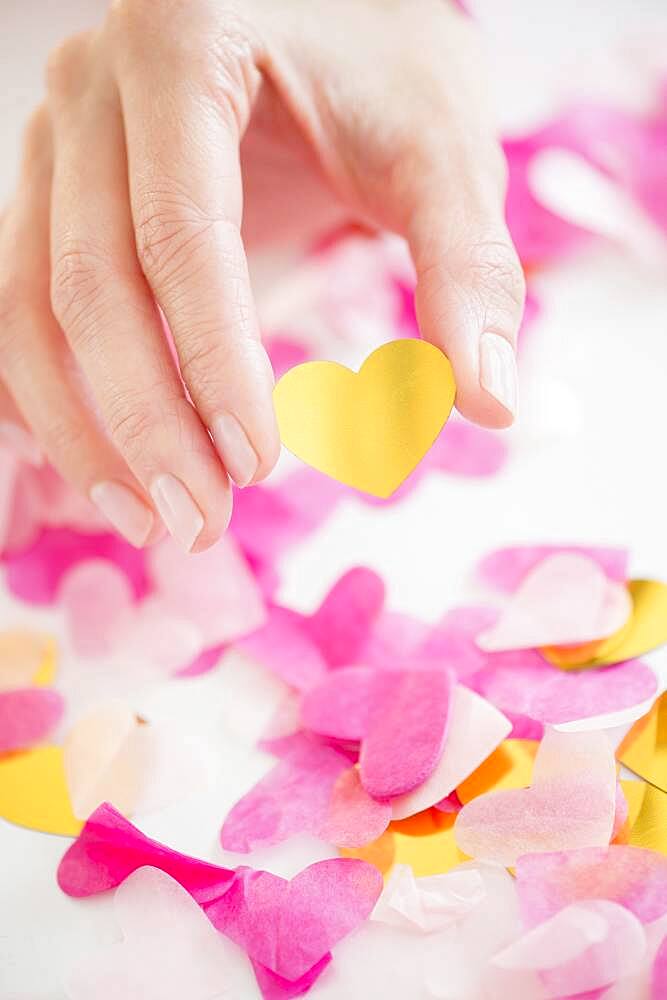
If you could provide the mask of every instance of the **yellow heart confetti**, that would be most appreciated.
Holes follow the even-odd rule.
[[[667,793],[667,693],[664,693],[654,705],[650,712],[635,723],[628,732],[617,750],[617,759],[632,772],[663,791]]]
[[[358,374],[335,362],[323,361],[309,362],[292,368],[279,381],[273,394],[281,438],[285,446],[304,462],[340,482],[381,498],[389,497],[409,475],[431,447],[448,418],[454,403],[456,388],[450,362],[440,350],[424,341],[405,339],[390,342],[377,349],[366,359]]]
[[[654,786],[639,781],[633,784],[643,785],[643,796],[639,813],[631,827],[627,843],[633,846],[649,849],[667,855],[667,794]],[[631,783],[623,783],[625,791],[625,785]]]
[[[627,584],[634,605],[629,622],[620,630],[602,641],[580,647],[578,652],[576,647],[560,650],[556,647],[548,647],[541,650],[549,662],[564,669],[579,669],[611,665],[641,656],[667,642],[667,585],[659,581],[647,580],[633,580]]]
[[[0,817],[14,824],[39,831],[66,836],[77,836],[83,825],[73,814],[65,777],[62,747],[47,746],[0,756]]]

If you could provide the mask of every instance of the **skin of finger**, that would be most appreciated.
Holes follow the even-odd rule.
[[[122,483],[144,500],[141,488],[98,425],[81,392],[79,375],[61,332],[50,310],[48,278],[49,272],[49,211],[52,162],[50,121],[46,109],[39,109],[29,124],[19,185],[0,235],[0,271],[5,279],[0,294],[2,318],[0,342],[0,367],[14,404],[45,454],[67,481],[87,495],[95,482],[110,480]],[[146,541],[159,537],[160,531],[156,526]]]
[[[407,238],[418,274],[417,311],[422,334],[449,354],[457,379],[457,406],[465,416],[487,427],[509,426],[513,415],[480,385],[480,336],[485,332],[496,333],[514,346],[523,308],[525,282],[504,221],[506,168],[495,133],[476,30],[446,4],[425,2],[416,18],[413,5],[396,0],[387,19],[387,4],[378,0],[337,3],[331,31],[323,34],[318,27],[327,3],[305,12],[297,0],[286,8],[302,12],[301,33],[283,10],[271,20],[272,59],[268,72],[318,151],[323,169],[342,198],[356,213]],[[365,73],[361,68],[371,47],[383,73]],[[266,3],[265,14],[271,19],[271,5]],[[342,34],[351,39],[343,46]]]
[[[99,410],[117,447],[146,489],[161,475],[168,472],[184,484],[204,518],[204,526],[193,549],[198,551],[213,543],[227,527],[231,511],[230,483],[203,425],[188,400],[169,353],[157,310],[136,258],[127,186],[122,123],[113,81],[101,72],[101,58],[92,64],[73,72],[70,84],[62,84],[53,99],[56,140],[52,214],[52,300],[62,326],[93,391]]]
[[[124,11],[123,32],[115,25],[116,70],[125,116],[132,205],[140,263],[170,326],[179,357],[181,373],[204,423],[211,428],[220,414],[232,413],[242,426],[260,463],[252,481],[265,477],[278,459],[279,442],[272,401],[272,372],[259,333],[240,230],[242,207],[239,143],[259,83],[251,27],[218,11],[214,31],[200,11],[208,6],[197,2],[181,27],[172,24],[168,31],[153,21],[160,13],[141,4],[130,14]],[[149,54],[137,41],[149,22],[158,39]],[[201,53],[196,61],[188,58],[195,47]]]

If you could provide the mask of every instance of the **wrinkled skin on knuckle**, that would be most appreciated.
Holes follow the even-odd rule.
[[[97,312],[108,306],[108,290],[113,279],[113,271],[103,256],[95,250],[82,245],[64,248],[54,260],[51,275],[51,301],[54,314],[61,326],[75,339],[85,337],[93,323]]]
[[[517,322],[523,311],[526,290],[524,275],[515,250],[511,243],[503,239],[478,242],[472,245],[470,253],[470,265],[473,287],[477,291],[485,312],[500,315],[511,323]]]

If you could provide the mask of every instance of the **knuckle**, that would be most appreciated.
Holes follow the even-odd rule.
[[[154,406],[148,403],[144,395],[126,390],[116,392],[115,397],[111,400],[106,416],[107,427],[112,438],[131,464],[139,461],[146,453],[151,437],[151,432],[155,425]]]
[[[498,240],[483,240],[473,245],[470,255],[469,265],[472,273],[474,286],[483,299],[486,308],[504,312],[514,318],[519,315],[523,307],[525,296],[525,279],[516,252],[511,244],[503,239]]]
[[[110,275],[110,268],[101,253],[83,245],[76,245],[63,248],[54,260],[51,277],[51,301],[54,314],[59,323],[76,338],[89,325],[83,321],[92,314],[101,301]]]
[[[70,37],[56,47],[51,53],[47,61],[46,70],[46,80],[47,90],[50,96],[55,99],[66,98],[76,85],[88,51],[89,37],[88,32]]]
[[[173,186],[161,185],[140,198],[135,222],[137,253],[143,270],[150,278],[167,281],[176,274],[180,274],[190,266],[196,267],[203,252],[210,249],[213,228],[226,224],[224,220],[216,220],[208,215],[184,192],[175,191]]]
[[[48,425],[44,430],[45,442],[46,449],[49,455],[54,457],[56,461],[61,456],[67,456],[68,460],[73,451],[80,451],[86,446],[87,432],[84,427],[68,419],[63,415],[56,413],[51,413]]]

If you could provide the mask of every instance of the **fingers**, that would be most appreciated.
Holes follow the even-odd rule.
[[[154,300],[137,261],[130,210],[122,122],[115,87],[103,76],[77,71],[71,56],[63,73],[50,87],[55,144],[51,221],[52,299],[55,313],[84,375],[114,444],[154,504],[168,529],[186,551],[206,549],[226,529],[231,512],[231,489],[228,478],[204,427],[186,395],[169,351]],[[78,87],[81,77],[91,80],[85,92]]]
[[[50,127],[47,114],[42,110],[33,120],[28,130],[22,177],[14,203],[0,234],[0,269],[3,279],[0,291],[0,373],[21,416],[32,431],[39,446],[66,479],[85,494],[91,496],[120,531],[136,546],[149,541],[155,530],[153,511],[143,498],[140,487],[96,423],[81,393],[80,381],[67,346],[51,312],[49,298],[49,202],[52,163]]]
[[[19,459],[37,468],[41,467],[44,463],[44,455],[24,421],[7,389],[0,383],[0,447],[5,448],[11,452]]]
[[[279,456],[279,441],[272,403],[273,374],[259,336],[240,228],[243,205],[238,143],[259,81],[249,38],[237,24],[226,23],[219,9],[209,34],[200,26],[199,37],[213,39],[212,51],[200,51],[194,61],[183,40],[189,25],[172,24],[170,30],[150,34],[154,41],[148,49],[143,43],[159,13],[157,4],[131,4],[116,25],[125,38],[139,41],[139,49],[125,42],[117,69],[125,121],[132,209],[140,264],[170,326],[187,390],[210,433],[230,475],[241,486],[266,476]]]
[[[517,409],[516,339],[523,311],[525,288],[522,270],[503,218],[501,195],[466,189],[465,173],[453,179],[449,177],[437,186],[425,184],[415,194],[419,206],[412,217],[408,237],[417,272],[416,306],[420,328],[425,338],[442,348],[452,362],[457,384],[456,406],[464,416],[484,426],[503,427],[512,423]],[[454,185],[456,203],[442,191]]]

